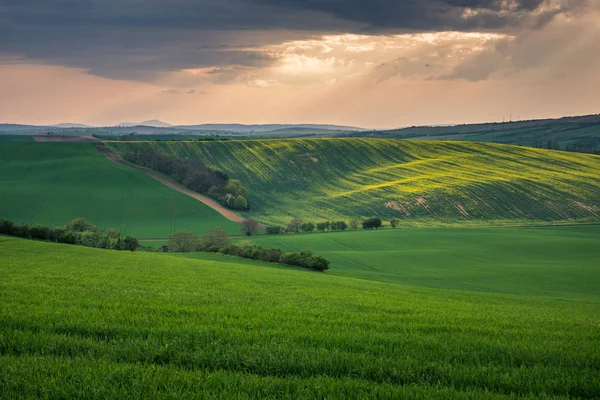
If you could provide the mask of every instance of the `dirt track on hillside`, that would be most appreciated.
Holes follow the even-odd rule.
[[[225,208],[213,199],[195,192],[171,181],[158,173],[155,172],[130,163],[121,159],[118,155],[112,152],[102,144],[94,144],[94,147],[105,155],[110,161],[138,170],[162,183],[166,186],[172,189],[185,194],[201,202],[210,207],[232,222],[241,223],[246,219]],[[265,225],[259,223],[259,229],[266,229]]]

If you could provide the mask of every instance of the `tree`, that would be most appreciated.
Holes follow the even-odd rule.
[[[202,239],[202,245],[205,250],[212,248],[222,249],[228,246],[230,241],[227,231],[220,227],[216,227],[206,232],[206,233]]]
[[[258,227],[259,224],[257,220],[253,219],[247,219],[242,222],[241,232],[247,235],[247,236],[251,236],[257,231]]]
[[[396,228],[398,226],[399,222],[399,220],[395,218],[393,218],[390,220],[390,224],[392,228]]]
[[[346,230],[348,226],[346,222],[344,221],[337,221],[335,222],[331,222],[331,224],[330,225],[332,230],[337,231],[341,231]]]
[[[195,251],[199,243],[199,237],[194,232],[188,231],[178,231],[180,232],[175,232],[170,235],[168,244],[170,252],[191,252]]]
[[[301,230],[304,232],[313,232],[315,228],[314,224],[310,223],[305,223],[300,226],[300,230]]]
[[[121,245],[122,250],[127,250],[132,251],[132,252],[136,250],[139,244],[137,239],[136,238],[127,236],[128,237],[123,238]]]
[[[244,197],[240,195],[238,196],[237,196],[234,202],[234,208],[240,210],[246,210],[248,207],[248,203],[245,197]]]
[[[223,193],[228,193],[234,196],[235,197],[239,196],[246,197],[247,199],[248,194],[246,189],[239,180],[230,179],[223,189]]]
[[[69,222],[65,227],[68,230],[73,232],[96,231],[97,227],[96,226],[92,224],[87,222],[84,218],[76,218]]]
[[[327,229],[327,224],[322,222],[321,223],[317,223],[317,230],[323,232]]]
[[[297,218],[292,219],[288,225],[288,231],[297,233],[299,231],[301,224],[302,226],[302,221],[301,219],[296,217]]]
[[[362,222],[363,229],[377,229],[382,226],[382,220],[379,218],[370,218]]]
[[[355,230],[357,230],[359,227],[359,220],[357,218],[353,218],[349,221],[349,225],[350,229]]]

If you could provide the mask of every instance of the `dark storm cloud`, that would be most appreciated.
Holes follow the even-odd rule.
[[[154,81],[167,71],[191,68],[237,66],[255,68],[267,66],[274,61],[271,56],[246,49],[262,45],[278,43],[287,40],[305,38],[317,34],[344,32],[365,33],[394,33],[411,31],[470,30],[499,30],[525,23],[542,24],[558,13],[586,0],[565,0],[565,7],[538,13],[542,0],[237,0],[0,0],[0,57],[13,56],[35,62],[87,68],[93,74],[110,78]]]

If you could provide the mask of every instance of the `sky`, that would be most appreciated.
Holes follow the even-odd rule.
[[[350,125],[376,129],[418,125],[462,123],[544,118],[600,113],[600,0],[98,0],[0,0],[0,123],[49,124],[72,122],[103,126],[156,119],[175,124],[224,123],[313,123]]]

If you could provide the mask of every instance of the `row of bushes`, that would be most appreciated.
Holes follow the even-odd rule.
[[[124,250],[135,251],[138,246],[138,239],[129,236],[123,237],[116,231],[112,229],[103,232],[97,229],[97,226],[87,223],[83,218],[79,218],[72,221],[64,227],[56,227],[19,225],[4,219],[0,220],[0,234],[44,241],[68,244],[75,244],[90,247],[102,248],[116,250]]]
[[[206,194],[221,202],[225,206],[232,209],[241,210],[246,210],[250,208],[247,200],[248,194],[246,188],[237,180],[230,180],[227,174],[223,172],[209,167],[199,160],[187,161],[170,155],[157,152],[149,147],[142,150],[133,150],[125,152],[123,157],[126,161],[158,171],[172,178],[183,185],[197,192]]]
[[[276,248],[264,248],[264,247],[247,243],[235,244],[231,244],[227,232],[221,228],[216,228],[207,232],[205,236],[201,238],[192,232],[176,232],[170,236],[169,241],[168,251],[173,252],[188,252],[199,251],[226,254],[260,261],[298,266],[317,271],[326,271],[329,267],[329,261],[322,257],[315,254],[309,250],[298,253],[286,253],[280,249]]]
[[[383,221],[379,218],[370,218],[360,222],[358,219],[351,219],[348,224],[344,221],[330,221],[320,222],[315,224],[310,222],[304,222],[298,218],[294,218],[288,225],[286,228],[278,226],[266,227],[266,233],[272,235],[303,232],[308,233],[316,231],[324,232],[327,231],[344,231],[348,229],[357,230],[361,225],[363,229],[377,229],[383,226]],[[392,219],[389,224],[395,228],[399,222],[397,219]]]

